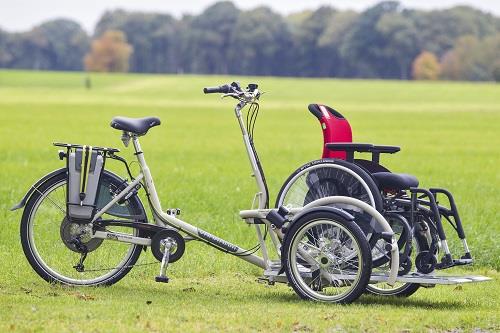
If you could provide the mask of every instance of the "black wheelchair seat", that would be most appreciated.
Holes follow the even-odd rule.
[[[133,118],[122,117],[118,116],[113,118],[110,124],[113,128],[124,131],[133,133],[138,135],[142,135],[146,134],[149,129],[153,127],[161,124],[160,118],[155,117]]]
[[[415,176],[407,174],[386,172],[377,172],[372,174],[372,175],[379,187],[379,188],[383,189],[406,190],[412,187],[418,187],[419,183],[418,179]]]

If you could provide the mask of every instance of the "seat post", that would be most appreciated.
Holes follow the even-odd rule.
[[[140,155],[144,155],[143,154],[140,144],[138,136],[132,134],[132,139],[134,147],[135,153],[135,154],[138,158],[139,162],[141,162],[141,160],[139,158]],[[144,157],[142,156],[141,156],[143,161],[144,161]]]

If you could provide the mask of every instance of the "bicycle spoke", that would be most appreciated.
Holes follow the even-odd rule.
[[[45,198],[46,198],[57,208],[61,211],[64,216],[66,215],[66,210],[64,209],[53,200],[51,199],[50,194],[46,195]],[[37,189],[36,190],[37,192],[43,195],[44,194]]]

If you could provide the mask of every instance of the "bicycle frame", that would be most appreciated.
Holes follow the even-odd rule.
[[[269,269],[272,263],[269,259],[265,242],[259,225],[255,224],[258,238],[262,252],[263,258],[253,254],[248,254],[249,251],[211,234],[206,231],[179,219],[174,215],[170,215],[162,210],[161,203],[156,190],[151,172],[147,164],[137,135],[130,134],[141,171],[129,185],[117,195],[93,217],[92,223],[96,222],[103,214],[130,191],[138,185],[144,180],[143,184],[148,197],[149,204],[153,212],[153,217],[156,225],[163,227],[167,226],[172,227],[188,235],[194,239],[202,241],[224,252],[232,254],[250,263],[265,269]],[[235,114],[241,130],[246,150],[251,166],[253,174],[259,191],[255,194],[254,205],[257,198],[259,211],[265,209],[267,204],[268,194],[263,175],[258,165],[256,154],[252,147],[248,133],[243,123],[241,111],[247,103],[241,100],[235,108]],[[102,231],[96,230],[93,238],[105,239],[147,246],[151,245],[151,239],[138,237],[127,234],[109,231]],[[272,230],[269,221],[263,220],[268,226],[274,245],[278,248],[278,238],[281,238],[279,232]]]

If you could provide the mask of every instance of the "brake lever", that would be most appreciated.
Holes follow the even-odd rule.
[[[239,94],[235,93],[226,93],[228,94],[224,94],[220,97],[223,99],[227,97],[232,97],[236,99],[239,99]]]

